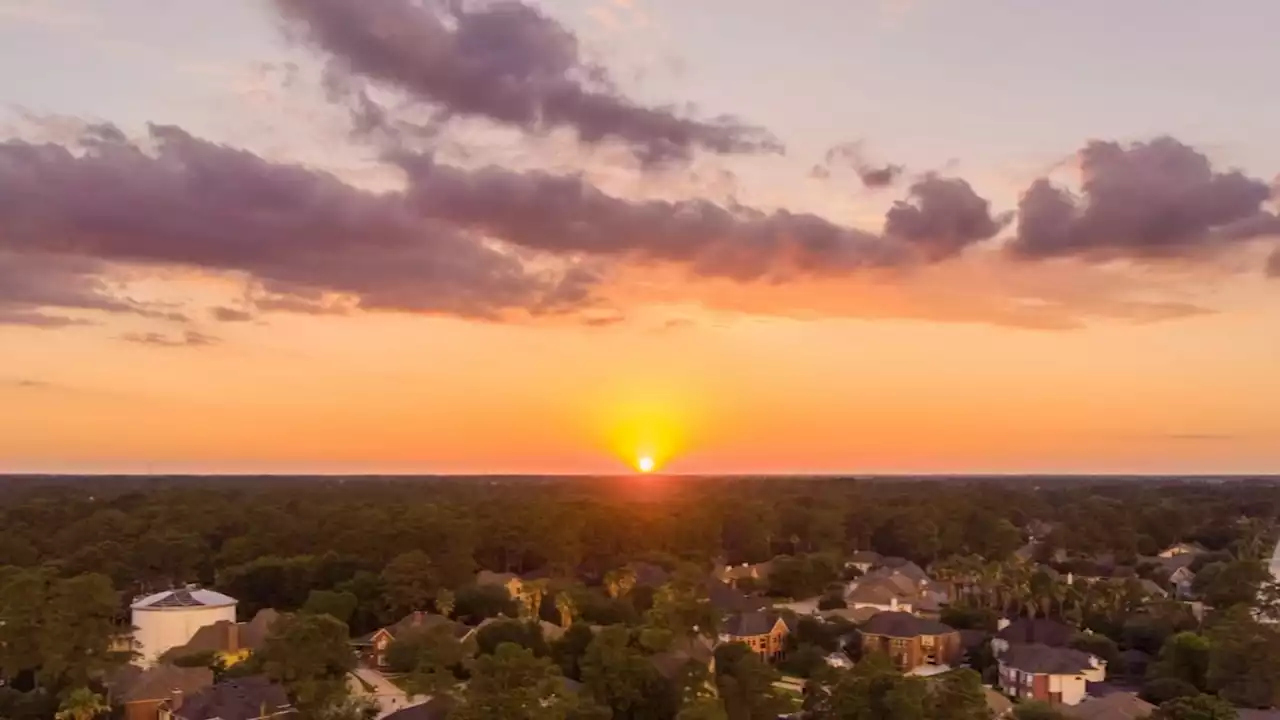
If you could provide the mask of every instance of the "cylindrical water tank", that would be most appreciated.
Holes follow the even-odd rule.
[[[200,628],[224,620],[236,622],[236,600],[220,593],[202,589],[184,589],[161,592],[138,599],[131,605],[135,644],[140,655],[138,662],[144,665],[151,665],[167,650],[187,643]]]

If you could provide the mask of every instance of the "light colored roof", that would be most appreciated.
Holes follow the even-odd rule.
[[[237,604],[237,600],[226,595],[211,590],[201,589],[183,589],[159,592],[135,601],[130,607],[134,609],[157,610],[169,610],[200,607],[219,607]]]

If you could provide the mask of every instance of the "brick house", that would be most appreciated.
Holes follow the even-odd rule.
[[[1085,699],[1088,682],[1103,682],[1106,678],[1106,663],[1091,654],[1068,648],[1054,647],[1038,643],[1013,645],[998,655],[998,685],[1006,694],[1024,700],[1038,700],[1057,705],[1077,705]]]
[[[124,666],[108,683],[112,700],[123,704],[123,720],[158,720],[162,711],[180,706],[183,698],[214,685],[214,673],[206,667],[186,668],[162,663],[144,670],[134,665]]]
[[[958,662],[963,654],[960,632],[938,621],[919,617],[906,612],[880,612],[866,622],[861,629],[863,653],[880,652],[888,656],[896,667],[903,672],[909,672],[925,665],[951,665]]]
[[[425,630],[441,625],[448,625],[460,640],[469,634],[471,629],[444,616],[421,612],[413,612],[392,625],[387,626],[351,641],[352,646],[356,649],[362,660],[368,664],[380,669],[387,668],[387,650],[396,638],[417,630]]]
[[[739,612],[731,615],[726,622],[720,637],[722,642],[740,642],[746,644],[764,660],[772,662],[781,658],[785,651],[786,640],[791,631],[786,622],[779,614],[764,611]]]

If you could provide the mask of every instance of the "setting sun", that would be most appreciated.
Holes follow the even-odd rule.
[[[642,456],[638,458],[636,466],[639,471],[643,473],[647,473],[652,472],[655,468],[655,460],[650,456]]]

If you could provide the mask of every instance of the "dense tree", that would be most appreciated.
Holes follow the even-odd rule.
[[[1182,697],[1168,701],[1160,705],[1150,716],[1150,720],[1236,720],[1238,715],[1235,708],[1228,702],[1212,695],[1201,694],[1188,697]]]
[[[420,550],[413,550],[398,555],[388,563],[382,574],[387,603],[394,613],[402,615],[411,611],[426,609],[434,598],[440,586],[437,568],[428,554]]]
[[[403,674],[403,685],[408,692],[417,695],[437,695],[452,689],[466,657],[463,646],[449,623],[440,623],[429,627],[414,629],[396,638],[387,649],[387,663],[392,671]]]
[[[1014,706],[1012,714],[1013,720],[1066,720],[1067,716],[1050,704],[1040,701],[1033,700],[1020,703]]]
[[[942,675],[933,687],[929,701],[929,720],[989,720],[991,715],[983,688],[981,676],[975,671],[968,669],[962,669]]]
[[[1169,638],[1162,647],[1156,663],[1150,668],[1149,675],[1152,679],[1164,678],[1182,681],[1202,692],[1208,689],[1207,678],[1210,656],[1210,644],[1207,638],[1191,632],[1183,632]]]
[[[1234,560],[1234,561],[1212,564],[1202,569],[1193,582],[1193,588],[1202,595],[1205,602],[1214,607],[1221,608],[1228,608],[1234,605],[1252,605],[1258,597],[1259,587],[1270,578],[1270,574],[1260,560]]]
[[[1210,651],[1206,679],[1208,687],[1227,701],[1244,707],[1265,708],[1280,705],[1280,627],[1256,622],[1245,609],[1238,609],[1213,627],[1209,634]]]
[[[71,691],[61,703],[55,716],[55,720],[88,720],[106,713],[110,709],[103,697],[87,688],[81,687]]]
[[[514,644],[529,650],[541,658],[549,655],[549,648],[544,638],[541,627],[535,622],[516,620],[502,620],[485,625],[475,634],[479,654],[493,654],[502,644]]]
[[[565,633],[551,644],[550,650],[551,656],[560,668],[564,676],[577,681],[581,681],[581,660],[596,636],[589,625],[580,622],[572,624]]]
[[[348,591],[312,590],[309,594],[301,609],[304,612],[315,614],[326,614],[344,623],[349,623],[360,601],[355,594]]]
[[[575,703],[567,698],[560,674],[549,659],[536,657],[530,650],[511,643],[503,643],[494,653],[484,655],[477,659],[472,676],[459,705],[450,715],[450,720],[490,720],[497,717],[506,720],[566,720]]]
[[[672,717],[678,707],[679,699],[674,688],[659,674],[646,649],[640,646],[629,630],[622,626],[610,626],[599,631],[581,659],[581,680],[597,703],[610,709],[614,718],[629,719]]]
[[[715,652],[716,686],[729,720],[772,720],[790,708],[790,703],[773,685],[779,675],[743,643],[728,643],[718,647]]]
[[[327,615],[315,614],[300,614],[281,618],[276,621],[263,647],[255,656],[266,675],[286,688],[294,704],[303,712],[314,712],[345,700],[347,696],[346,674],[354,668],[355,659],[348,644],[348,627],[341,622]]]

